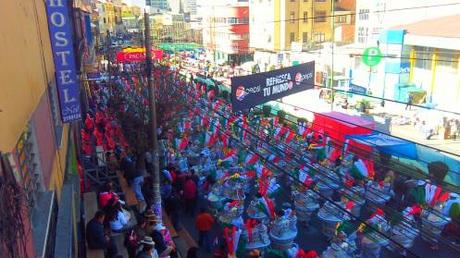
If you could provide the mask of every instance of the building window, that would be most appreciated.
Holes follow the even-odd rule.
[[[306,22],[304,23],[308,22],[308,12],[303,12],[303,22]]]
[[[323,32],[317,32],[314,34],[314,38],[315,42],[324,42],[325,40],[325,33]]]
[[[308,43],[308,32],[303,32],[302,35],[302,43],[304,44]]]
[[[336,17],[336,23],[339,24],[343,24],[347,23],[347,15],[340,15]]]
[[[431,70],[432,59],[432,55],[433,53],[432,49],[424,47],[415,47],[416,58],[415,59],[415,67],[421,69],[427,70]],[[439,65],[439,60],[438,63]]]
[[[359,12],[359,16],[358,16],[360,20],[368,20],[369,18],[369,9],[360,9]]]
[[[295,0],[290,0],[290,2],[295,2]]]
[[[326,11],[316,11],[315,14],[315,22],[326,22]]]
[[[455,52],[451,50],[444,49],[438,53],[437,62],[438,66],[445,71],[453,74],[457,73],[459,56]],[[432,60],[432,55],[430,57]]]
[[[291,43],[295,41],[295,34],[296,33],[292,32],[290,34],[290,43]]]
[[[326,2],[326,0],[315,0],[315,2]]]
[[[295,17],[295,13],[296,12],[292,11],[290,13],[290,22],[293,23],[294,23]]]
[[[238,21],[239,20],[235,17],[231,17],[227,18],[227,23],[230,24],[236,24]]]
[[[358,42],[363,44],[366,43],[367,43],[368,32],[368,28],[366,27],[359,27],[358,30]]]
[[[303,0],[303,2],[308,2],[308,0]]]

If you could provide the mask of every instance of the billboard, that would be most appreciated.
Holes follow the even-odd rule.
[[[314,87],[315,62],[310,62],[291,67],[279,69],[277,70],[238,77],[233,77],[231,80],[231,88],[232,106],[233,112],[235,112],[251,108],[258,105],[309,89],[315,88]]]
[[[69,11],[69,1],[53,1],[45,1],[46,5],[48,19],[48,23],[55,67],[57,87],[60,105],[61,117],[63,123],[66,123],[81,119],[79,84],[76,72],[75,58],[74,54],[72,33],[71,18]]]

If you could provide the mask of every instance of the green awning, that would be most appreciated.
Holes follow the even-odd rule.
[[[166,51],[179,51],[190,50],[194,50],[199,48],[199,45],[195,43],[160,43],[158,46],[159,49],[162,49]]]

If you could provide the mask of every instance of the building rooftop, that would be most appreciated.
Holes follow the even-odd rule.
[[[427,20],[422,21],[414,23],[396,26],[392,29],[402,29],[406,30],[408,34],[420,36],[440,37],[449,38],[460,38],[460,28],[459,24],[460,18],[460,14],[456,15],[448,16]]]

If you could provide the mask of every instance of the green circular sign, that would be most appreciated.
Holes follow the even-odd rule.
[[[362,55],[362,60],[364,64],[371,67],[375,66],[379,64],[382,58],[382,54],[379,48],[375,47],[370,47],[365,49]]]

